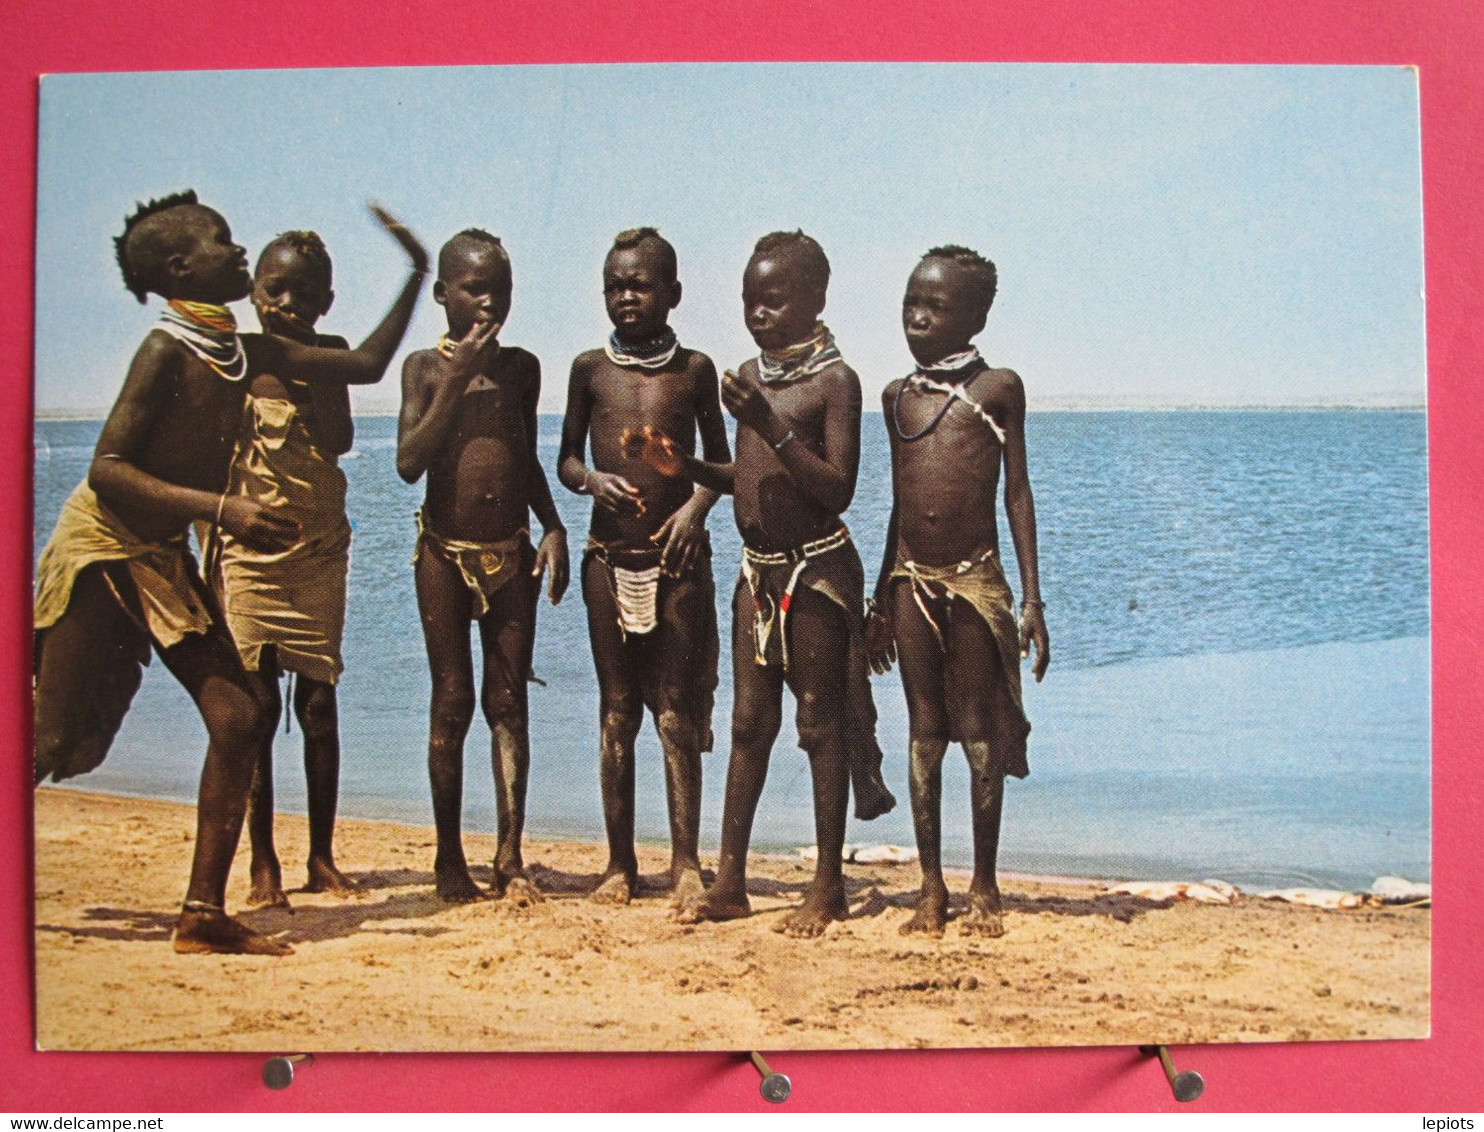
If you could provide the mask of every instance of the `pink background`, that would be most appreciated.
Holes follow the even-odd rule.
[[[1434,611],[1434,884],[1442,896],[1434,912],[1433,1037],[1427,1041],[1181,1048],[1176,1063],[1205,1074],[1207,1093],[1194,1107],[1210,1110],[1479,1110],[1484,1107],[1484,911],[1476,727],[1484,702],[1479,656],[1484,606],[1470,590],[1484,560],[1484,406],[1475,372],[1481,362],[1481,224],[1476,213],[1484,148],[1484,11],[1475,0],[1134,0],[977,3],[912,0],[793,3],[621,4],[592,0],[556,5],[325,2],[136,0],[84,0],[58,5],[9,0],[0,14],[0,310],[0,380],[15,396],[0,425],[0,458],[15,474],[0,484],[0,522],[13,541],[0,569],[0,619],[10,646],[0,651],[0,678],[7,693],[2,749],[14,752],[0,804],[9,849],[0,861],[0,1111],[68,1111],[564,1109],[761,1109],[756,1075],[741,1055],[559,1056],[514,1055],[326,1056],[281,1094],[262,1087],[258,1056],[42,1054],[33,1053],[29,680],[32,253],[37,75],[48,72],[126,70],[628,61],[821,60],[1030,61],[1412,64],[1420,68],[1426,237]],[[790,1109],[1175,1109],[1157,1065],[1129,1048],[1066,1050],[774,1054],[772,1064],[795,1080]]]

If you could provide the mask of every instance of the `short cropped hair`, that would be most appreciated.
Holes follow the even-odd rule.
[[[811,282],[822,291],[826,289],[830,276],[829,262],[821,246],[816,240],[799,230],[773,232],[759,239],[754,247],[753,258],[763,255],[789,254],[795,256]]]
[[[438,269],[439,277],[444,278],[451,268],[454,257],[474,247],[481,247],[490,251],[504,264],[508,275],[510,271],[510,263],[508,254],[499,237],[477,227],[469,227],[452,236],[440,249]]]
[[[635,248],[645,243],[650,243],[655,247],[666,282],[673,283],[678,280],[678,261],[674,247],[653,227],[645,226],[622,230],[615,237],[611,251]]]
[[[332,286],[332,264],[327,248],[318,233],[308,230],[291,230],[279,234],[265,246],[259,256],[258,265],[260,270],[264,260],[272,252],[279,249],[289,250],[309,263],[319,273],[321,281],[328,291]]]
[[[991,307],[997,292],[997,271],[994,263],[973,250],[959,245],[946,245],[932,248],[922,257],[922,261],[933,259],[945,260],[966,269],[982,310],[987,314]]]
[[[151,291],[159,292],[166,283],[165,266],[169,256],[174,254],[174,244],[157,224],[147,223],[154,217],[178,207],[198,205],[198,198],[194,190],[189,189],[147,202],[137,202],[135,212],[126,218],[123,234],[114,238],[116,259],[126,287],[142,305]]]

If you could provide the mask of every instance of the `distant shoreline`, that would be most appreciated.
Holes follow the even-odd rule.
[[[1364,412],[1425,413],[1427,405],[1420,403],[1404,403],[1232,404],[1178,404],[1123,402],[1113,401],[1102,403],[1077,400],[1059,401],[1052,400],[1030,406],[1031,415],[1047,413],[1099,413],[1122,412],[1157,413],[1265,413]],[[103,421],[108,413],[106,409],[90,408],[86,409],[37,409],[33,418],[37,421]],[[375,406],[353,414],[358,419],[395,417],[399,411],[393,406]],[[561,411],[544,411],[537,414],[544,417],[560,417]],[[866,415],[881,416],[880,410],[865,409]]]

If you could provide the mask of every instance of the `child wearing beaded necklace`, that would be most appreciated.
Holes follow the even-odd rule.
[[[288,943],[259,934],[225,913],[225,886],[241,830],[258,751],[272,720],[267,702],[249,675],[185,544],[191,521],[211,522],[249,546],[268,552],[288,547],[299,537],[297,524],[251,498],[227,494],[227,477],[238,438],[247,383],[262,372],[291,372],[305,382],[366,383],[379,380],[405,332],[426,267],[426,253],[406,229],[379,210],[376,215],[408,252],[414,269],[389,313],[357,350],[324,350],[268,335],[238,335],[228,304],[247,297],[252,282],[243,248],[233,242],[226,221],[188,191],[143,205],[129,218],[115,246],[126,285],[142,303],[154,292],[172,308],[139,347],[99,438],[87,480],[70,497],[38,565],[36,601],[35,778],[61,780],[100,764],[136,690],[152,647],[194,700],[210,739],[200,782],[194,855],[186,898],[173,933],[175,951],[287,955]]]
[[[537,409],[541,365],[532,353],[497,341],[510,309],[513,278],[507,253],[497,237],[476,228],[452,236],[440,251],[433,297],[445,310],[448,328],[435,349],[416,350],[404,361],[397,455],[398,472],[408,484],[427,477],[414,560],[416,587],[432,681],[428,761],[437,837],[434,867],[437,894],[446,902],[467,903],[486,897],[470,875],[461,835],[464,741],[475,713],[476,697],[471,652],[471,622],[479,625],[483,670],[480,702],[490,729],[498,828],[491,894],[521,906],[542,898],[524,867],[521,848],[530,757],[527,692],[542,574],[550,570],[549,597],[555,605],[568,584],[567,539],[537,455]],[[528,523],[533,512],[545,530],[538,546],[531,546]]]
[[[1038,582],[1035,515],[1026,461],[1024,389],[1015,372],[988,367],[970,341],[983,329],[997,287],[994,265],[968,249],[951,246],[930,250],[912,273],[903,302],[902,322],[917,369],[884,390],[883,405],[892,451],[894,497],[886,547],[869,624],[873,668],[884,673],[899,653],[909,709],[911,798],[923,879],[916,911],[901,931],[943,935],[949,901],[940,865],[941,766],[949,741],[961,742],[970,765],[975,865],[962,932],[996,937],[1004,932],[995,871],[1005,776],[1025,777],[1028,724],[1021,705],[1019,662],[1034,644],[1033,676],[1040,681],[1051,659]],[[999,561],[994,497],[1003,464],[1007,515],[1020,569],[1023,600],[1019,626]]]
[[[682,297],[674,249],[653,227],[619,232],[603,267],[605,306],[615,329],[604,347],[578,355],[571,371],[558,475],[571,491],[591,495],[594,503],[581,580],[600,691],[600,777],[610,861],[591,895],[599,903],[627,904],[638,891],[638,870],[634,839],[635,742],[647,706],[653,715],[663,751],[671,834],[670,898],[679,905],[703,892],[698,846],[703,750],[711,750],[711,721],[719,642],[706,516],[719,497],[716,491],[657,473],[625,447],[627,438],[657,427],[687,452],[695,452],[697,436],[706,460],[725,464],[730,453],[714,363],[701,352],[680,346],[667,321]],[[583,463],[591,439],[591,465]]]

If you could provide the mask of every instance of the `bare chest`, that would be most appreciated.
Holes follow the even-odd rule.
[[[500,374],[490,375],[481,374],[472,379],[457,403],[453,434],[454,451],[461,454],[470,448],[481,449],[491,446],[504,447],[520,447],[527,442],[523,391],[518,382]]]
[[[694,418],[696,395],[693,378],[684,370],[647,371],[605,362],[599,365],[592,379],[592,420],[595,433],[638,424],[650,424],[664,428]]]

